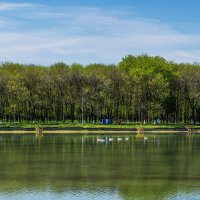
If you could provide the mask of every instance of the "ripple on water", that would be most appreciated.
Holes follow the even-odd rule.
[[[19,192],[5,193],[0,193],[0,199],[3,200],[19,200],[17,199],[24,200],[67,200],[65,199],[74,200],[110,200],[117,199],[115,200],[121,199],[118,194],[118,191],[116,190],[111,190],[104,188],[106,189],[92,190],[67,190],[64,192],[60,193],[56,193],[48,189],[42,192],[43,191],[33,191],[28,190]]]

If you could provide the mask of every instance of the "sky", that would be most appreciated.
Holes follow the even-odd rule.
[[[65,62],[66,64],[79,63],[86,65],[90,63],[118,64],[124,56],[131,54],[136,56],[144,53],[153,56],[161,56],[168,60],[180,63],[181,62],[200,62],[200,10],[200,0],[97,0],[12,0],[5,0],[0,2],[0,62],[11,62],[29,64],[50,65],[59,62]]]

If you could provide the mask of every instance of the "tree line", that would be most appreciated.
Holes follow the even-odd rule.
[[[164,59],[158,56],[153,57],[144,54],[137,56],[129,55],[125,57],[116,65],[92,64],[85,66],[77,63],[70,65],[60,62],[48,67],[44,66],[27,65],[12,63],[3,63],[0,67],[0,120],[5,121],[31,122],[38,121],[68,121],[83,120],[87,122],[96,122],[101,121],[103,117],[112,119],[115,123],[128,122],[151,122],[156,119],[159,119],[166,123],[176,123],[183,122],[186,124],[195,123],[200,120],[200,68],[199,64],[188,64],[184,63],[178,64]]]

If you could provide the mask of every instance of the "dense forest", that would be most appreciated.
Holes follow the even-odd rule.
[[[77,121],[96,122],[101,121],[103,117],[110,118],[116,123],[131,121],[132,122],[151,122],[159,118],[162,122],[169,123],[175,123],[184,122],[185,124],[196,123],[200,121],[200,66],[197,64],[178,64],[164,59],[158,56],[152,57],[145,54],[137,56],[129,55],[123,58],[121,62],[116,65],[92,64],[85,66],[78,64],[73,64],[69,66],[64,63],[57,63],[49,67],[43,66],[15,64],[16,63],[3,63],[0,67],[0,120],[5,121],[33,122],[34,121]]]

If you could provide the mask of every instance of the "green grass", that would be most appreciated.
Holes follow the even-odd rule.
[[[87,123],[83,124],[76,122],[73,125],[71,122],[67,124],[63,122],[60,122],[53,121],[49,122],[45,122],[29,123],[25,122],[21,123],[17,122],[14,123],[6,122],[0,125],[0,127],[5,127],[10,128],[8,127],[15,128],[34,128],[38,125],[42,125],[45,129],[45,127],[48,128],[83,128],[87,129],[88,128],[141,128],[139,127],[144,128],[184,128],[185,126],[183,123],[179,124],[148,124],[132,123],[128,124],[124,123],[120,124],[113,124],[107,125],[99,124]],[[199,128],[200,128],[200,125],[194,127]]]

